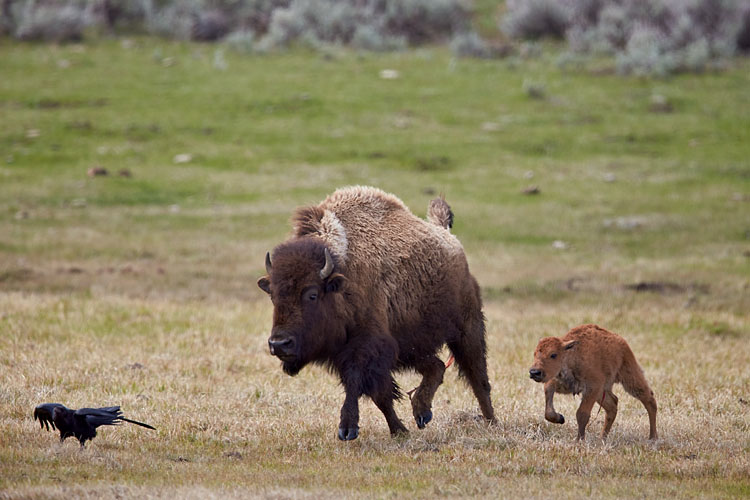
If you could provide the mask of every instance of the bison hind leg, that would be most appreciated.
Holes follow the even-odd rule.
[[[423,429],[431,420],[433,416],[431,409],[435,392],[442,383],[445,370],[445,365],[437,356],[433,355],[422,359],[415,367],[418,372],[423,376],[421,383],[417,388],[411,400],[414,418],[418,428]]]
[[[448,343],[449,348],[453,354],[461,375],[466,379],[479,403],[484,418],[491,423],[495,423],[496,421],[490,395],[491,387],[488,377],[486,359],[486,349],[483,322],[481,327],[468,332],[457,341]]]

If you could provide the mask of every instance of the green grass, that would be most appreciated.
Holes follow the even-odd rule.
[[[0,352],[1,492],[10,497],[220,496],[321,497],[550,496],[739,498],[750,491],[748,338],[750,331],[750,63],[739,58],[724,72],[653,80],[615,77],[607,61],[594,61],[576,72],[557,69],[555,49],[534,60],[454,60],[447,50],[431,48],[393,54],[291,52],[249,57],[226,51],[227,71],[212,66],[215,46],[175,43],[143,38],[127,49],[116,40],[61,47],[4,42],[0,49]],[[485,295],[491,380],[500,425],[490,430],[476,422],[476,403],[452,370],[435,398],[435,420],[422,432],[413,426],[407,401],[396,409],[412,432],[408,438],[391,440],[384,420],[371,403],[362,401],[361,439],[347,444],[334,439],[342,394],[333,377],[315,367],[289,379],[266,352],[265,341],[271,321],[270,303],[254,284],[263,271],[263,255],[289,233],[288,217],[296,206],[315,203],[337,187],[349,184],[372,184],[398,195],[420,216],[433,196],[444,192],[456,215],[455,233],[461,240]],[[587,445],[575,446],[573,426],[545,423],[541,388],[525,377],[537,339],[586,322],[597,322],[627,337],[658,397],[660,442],[647,443],[645,410],[621,390],[621,409],[606,445],[594,439],[604,417],[594,420]],[[82,452],[35,427],[30,412],[40,402],[62,402],[70,406],[122,404],[127,414],[157,426],[156,434],[137,428],[107,429]],[[653,94],[666,96],[672,112],[650,111]],[[577,400],[560,397],[558,407],[572,422]],[[529,98],[524,81],[544,85],[544,99]],[[663,284],[661,291],[637,292],[626,286],[641,283]],[[91,178],[85,174],[93,166],[105,167],[111,175]],[[418,383],[413,373],[398,378],[405,389]],[[382,69],[397,69],[399,79],[380,79]],[[476,6],[484,17],[497,4],[487,1]],[[541,194],[526,197],[521,190],[537,184]],[[178,154],[191,154],[190,162],[175,163]]]

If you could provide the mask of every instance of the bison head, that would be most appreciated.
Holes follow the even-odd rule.
[[[312,238],[303,238],[284,243],[274,250],[273,257],[266,255],[266,275],[258,279],[258,286],[269,295],[274,306],[272,331],[268,341],[270,352],[282,361],[284,372],[295,376],[308,362],[325,359],[334,346],[344,344],[346,324],[341,292],[345,279],[342,274],[335,272],[336,262],[325,244]]]
[[[564,342],[559,338],[555,337],[547,337],[540,340],[534,353],[534,361],[529,371],[530,376],[534,381],[545,383],[554,378],[561,372],[565,355],[571,349],[577,344],[576,340]]]

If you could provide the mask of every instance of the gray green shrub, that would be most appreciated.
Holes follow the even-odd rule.
[[[702,71],[715,66],[728,57],[750,46],[750,0],[514,0],[508,2],[508,12],[500,26],[511,37],[523,39],[537,39],[543,37],[565,37],[573,51],[580,53],[601,53],[615,55],[619,72],[636,74],[663,75],[683,71]]]

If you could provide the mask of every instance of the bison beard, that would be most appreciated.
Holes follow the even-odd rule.
[[[392,375],[399,370],[414,369],[423,376],[411,402],[416,425],[422,429],[432,418],[431,406],[435,392],[442,382],[445,366],[437,356],[438,350],[447,344],[461,372],[472,388],[486,420],[494,421],[486,363],[485,331],[479,287],[470,273],[462,247],[448,229],[453,214],[443,199],[432,200],[427,222],[413,215],[398,198],[373,188],[354,187],[338,190],[317,206],[298,209],[294,217],[294,235],[266,256],[266,275],[258,280],[259,287],[269,294],[274,306],[272,333],[268,341],[270,352],[281,360],[283,371],[293,376],[309,363],[322,364],[339,376],[345,392],[338,433],[340,440],[356,439],[359,432],[359,397],[368,395],[383,413],[392,435],[408,432],[394,411],[393,402],[402,395]]]

